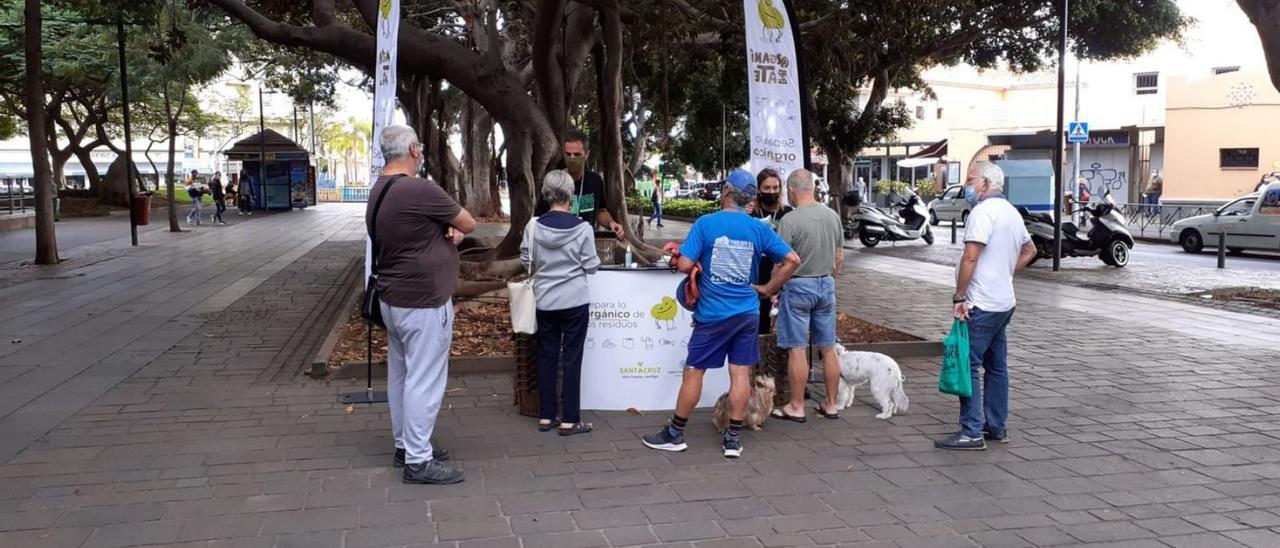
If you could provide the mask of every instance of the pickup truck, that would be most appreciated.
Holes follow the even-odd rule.
[[[1235,199],[1218,208],[1211,214],[1192,217],[1178,221],[1172,225],[1171,240],[1181,246],[1187,253],[1199,253],[1206,245],[1216,247],[1219,235],[1225,233],[1227,250],[1237,254],[1247,250],[1280,251],[1280,182],[1270,184],[1261,190]]]

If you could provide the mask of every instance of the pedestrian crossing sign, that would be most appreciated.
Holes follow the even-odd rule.
[[[1089,140],[1089,127],[1087,122],[1074,121],[1069,123],[1067,135],[1067,139],[1068,143],[1087,143]]]

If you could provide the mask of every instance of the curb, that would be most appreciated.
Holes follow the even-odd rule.
[[[483,356],[481,357],[451,357],[449,361],[449,375],[478,375],[500,373],[514,373],[516,368],[515,356]],[[362,379],[366,377],[368,364],[364,361],[349,361],[331,372],[329,378],[334,380],[355,379]],[[377,361],[372,364],[372,377],[377,378],[387,378],[387,363],[383,361]]]
[[[318,350],[311,360],[311,365],[307,373],[311,378],[320,378],[329,374],[327,365],[335,346],[342,336],[342,329],[345,325],[346,313],[352,309],[358,301],[363,292],[358,282],[360,278],[356,277],[357,283],[343,304],[333,324],[329,326],[329,331]]]

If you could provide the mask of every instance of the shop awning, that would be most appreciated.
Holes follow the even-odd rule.
[[[904,159],[897,162],[897,167],[912,168],[935,164],[940,160],[945,158],[948,152],[948,139],[943,139],[935,143],[929,145]]]

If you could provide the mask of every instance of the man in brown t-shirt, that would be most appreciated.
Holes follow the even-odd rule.
[[[388,335],[388,397],[396,449],[393,466],[404,465],[403,483],[448,484],[463,481],[463,471],[440,462],[440,453],[433,450],[430,439],[444,395],[453,319],[452,296],[456,283],[459,261],[456,247],[464,235],[475,230],[476,221],[436,183],[416,176],[424,160],[423,149],[411,127],[392,126],[382,129],[379,145],[387,162],[370,193],[366,214],[366,227],[374,226],[374,257],[378,274],[378,290]],[[376,220],[372,209],[385,192]]]

